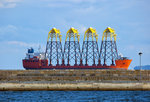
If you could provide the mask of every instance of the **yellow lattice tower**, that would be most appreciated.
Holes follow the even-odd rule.
[[[83,44],[82,47],[82,59],[83,65],[84,63],[87,67],[88,65],[88,64],[93,66],[97,66],[95,65],[98,64],[99,56],[98,44],[97,43],[98,39],[98,35],[96,31],[96,29],[94,29],[91,27],[89,28],[85,31]]]
[[[46,48],[45,57],[46,58],[50,59],[49,60],[49,64],[50,66],[55,65],[59,65],[62,60],[62,50],[61,39],[62,35],[60,35],[60,31],[58,29],[54,28],[53,28],[49,31],[48,35]]]
[[[71,38],[73,38],[75,42],[76,39],[76,37],[79,43],[80,34],[79,36],[78,30],[72,27],[67,31],[66,37],[66,41],[65,39],[66,42],[68,38],[70,42]]]
[[[108,37],[109,37],[112,42],[113,37],[115,42],[116,40],[116,38],[117,34],[115,34],[115,30],[113,28],[107,27],[104,31],[103,33],[102,40],[103,41],[105,37],[105,41],[107,41]]]
[[[96,41],[98,40],[98,35],[96,31],[96,29],[94,29],[92,27],[88,28],[85,32],[84,37],[84,42],[86,39],[86,37],[88,42],[89,38],[93,38],[92,39],[93,42],[95,37]]]
[[[70,66],[70,63],[76,65],[78,65],[80,60],[80,51],[79,38],[80,36],[77,30],[78,29],[76,29],[72,27],[67,31],[65,42],[64,49],[64,62],[66,62],[67,66]]]
[[[49,41],[49,39],[52,41],[55,39],[57,41],[58,40],[57,38],[59,38],[59,41],[61,42],[61,39],[62,39],[62,35],[60,34],[61,33],[59,29],[53,28],[49,32],[48,35],[47,43]],[[51,38],[51,39],[50,38]]]
[[[118,58],[117,47],[116,42],[116,38],[117,34],[115,34],[115,30],[113,28],[107,27],[104,31],[103,33],[101,46],[100,53],[100,58],[103,62],[103,64],[104,66],[109,65],[115,65],[115,63],[114,63],[117,58]]]

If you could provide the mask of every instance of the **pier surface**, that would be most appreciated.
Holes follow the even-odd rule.
[[[138,71],[128,70],[0,70],[0,91],[13,90],[18,90],[22,91],[29,90],[150,90],[150,71],[142,71],[136,70]]]

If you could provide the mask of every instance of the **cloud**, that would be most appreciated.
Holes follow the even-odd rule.
[[[16,35],[18,30],[19,29],[15,26],[13,25],[6,25],[8,26],[4,26],[0,27],[0,33],[1,37],[0,38],[4,37],[2,36],[5,35],[3,36],[8,35]]]
[[[48,7],[54,8],[67,7],[75,7],[81,5],[89,4],[93,4],[98,2],[98,0],[44,0],[44,3],[46,3]],[[102,1],[106,1],[104,0],[99,0]],[[42,1],[43,3],[43,0]]]
[[[79,25],[79,34],[84,34],[87,28],[88,27],[86,27],[83,25]]]
[[[0,3],[0,8],[12,8],[16,7],[17,3],[23,1],[21,0],[1,0]]]
[[[13,52],[11,51],[15,52],[19,52],[21,50],[26,50],[27,48],[31,48],[31,47],[35,49],[37,51],[38,50],[39,52],[39,50],[43,52],[45,52],[46,46],[45,48],[45,44],[41,43],[29,43],[21,41],[17,41],[16,40],[12,41],[6,41],[0,42],[0,45],[3,45],[4,49],[0,51],[2,53],[3,53],[7,51],[8,52]]]
[[[10,45],[15,45],[23,47],[37,47],[41,44],[33,43],[29,43],[18,41],[7,41],[6,43]]]
[[[86,3],[84,2],[90,3],[94,3],[98,1],[99,0],[69,0],[70,1],[68,2],[77,3]],[[65,0],[65,1],[69,1],[67,0]]]
[[[91,7],[85,7],[77,8],[73,11],[78,14],[83,14],[81,15],[85,14],[89,14],[92,15],[93,13],[97,13],[101,11],[103,9],[101,8],[97,8],[93,6],[89,6]]]
[[[63,3],[61,2],[67,3],[65,2],[70,3],[94,3],[98,1],[107,1],[105,0],[40,0],[42,1],[49,2],[53,3],[51,2]]]
[[[133,51],[137,52],[141,52],[140,51],[145,53],[150,56],[150,44],[145,45],[147,44],[141,44],[139,45],[128,45],[126,48],[126,50],[132,51],[133,53]]]
[[[2,35],[9,32],[13,32],[17,31],[17,27],[13,25],[9,25],[1,27],[0,28],[0,34],[2,34]]]
[[[61,25],[63,25],[63,28],[69,28],[67,30],[72,27],[73,27],[78,30],[80,35],[83,34],[85,33],[83,32],[85,32],[87,28],[84,24],[77,22],[73,21],[61,20]]]
[[[21,2],[23,0],[4,0],[4,1],[12,3],[13,1],[13,3],[16,2]]]
[[[66,7],[70,7],[71,5],[67,3],[50,3],[49,2],[48,7],[54,8],[52,7],[57,8]]]

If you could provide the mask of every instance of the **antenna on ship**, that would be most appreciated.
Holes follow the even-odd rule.
[[[41,52],[41,46],[40,44],[38,50],[40,54]]]

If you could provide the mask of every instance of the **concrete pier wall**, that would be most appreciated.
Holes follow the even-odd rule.
[[[118,90],[142,90],[142,91],[146,90],[150,90],[150,83],[64,83],[66,84],[55,83],[49,84],[51,83],[45,84],[47,83],[37,83],[39,84],[35,83],[0,83],[0,91],[10,91],[8,90],[15,91],[25,91],[29,90],[27,91],[42,90],[55,90],[53,91],[60,90],[65,90],[63,91],[70,90],[79,90],[77,91],[84,90],[86,91],[91,90],[106,90],[104,91],[111,90],[115,91]]]
[[[123,70],[13,70],[1,70],[0,73],[0,90],[48,90],[150,90],[150,71],[143,71]]]

